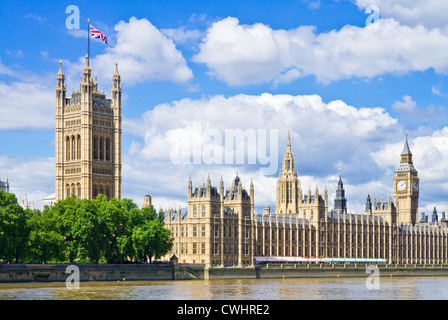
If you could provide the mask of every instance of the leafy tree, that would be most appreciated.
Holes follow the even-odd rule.
[[[61,235],[64,239],[63,261],[68,261],[72,264],[77,257],[78,252],[76,243],[74,241],[72,232],[72,228],[76,220],[76,213],[78,205],[78,198],[73,194],[72,196],[57,202],[51,207],[46,207],[43,212],[44,218],[48,232],[53,231]]]
[[[105,259],[110,263],[121,263],[134,255],[131,239],[132,231],[132,227],[130,221],[130,211],[138,210],[137,206],[130,200],[126,199],[121,200],[115,199],[108,201],[106,197],[100,194],[95,201],[99,204],[99,213],[103,218],[106,225],[106,236],[108,240],[108,244],[105,251]]]
[[[32,261],[45,263],[52,260],[61,261],[65,260],[65,240],[63,236],[52,228],[52,223],[47,216],[35,213],[27,222],[30,233],[28,241],[29,254],[29,258]]]
[[[0,189],[0,258],[1,260],[18,262],[24,256],[29,233],[26,222],[27,220],[27,216],[32,210],[25,210],[17,204],[17,199],[14,194],[7,193]]]
[[[158,219],[148,221],[145,225],[135,227],[132,236],[133,244],[136,255],[137,261],[144,262],[148,259],[151,263],[153,258],[158,259],[171,251],[173,243],[170,230],[166,229]]]
[[[72,263],[78,259],[85,261],[89,260],[94,262],[105,261],[112,263],[121,263],[126,261],[143,262],[147,260],[157,259],[166,254],[171,250],[173,242],[170,231],[164,227],[164,221],[163,210],[158,213],[152,207],[140,209],[131,199],[113,199],[108,201],[104,195],[100,195],[94,200],[78,200],[75,196],[59,201],[51,207],[46,206],[42,212],[38,210],[23,210],[17,203],[15,195],[0,191],[0,260],[21,262],[25,261],[48,262],[52,261]]]
[[[107,244],[105,234],[106,226],[98,210],[98,208],[93,201],[85,200],[81,200],[78,205],[76,212],[76,217],[71,230],[72,237],[77,249],[77,257],[83,259],[90,259],[96,263],[98,263],[101,258]]]

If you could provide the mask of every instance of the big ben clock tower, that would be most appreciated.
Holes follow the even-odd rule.
[[[398,215],[396,220],[398,225],[403,224],[415,224],[417,220],[419,189],[419,182],[418,173],[413,164],[411,151],[410,151],[406,133],[406,140],[401,156],[400,164],[395,173],[394,180],[394,197]]]

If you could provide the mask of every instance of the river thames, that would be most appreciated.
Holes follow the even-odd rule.
[[[132,281],[110,282],[81,282],[79,289],[67,289],[65,283],[0,283],[0,300],[336,300],[448,300],[448,277],[381,277],[373,289],[365,277],[358,278],[321,278],[249,279],[164,281]]]

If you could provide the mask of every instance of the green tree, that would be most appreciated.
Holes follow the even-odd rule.
[[[158,259],[171,251],[173,244],[173,239],[171,236],[171,231],[163,227],[163,224],[157,219],[152,219],[142,226],[138,226],[134,228],[132,236],[134,250],[136,253],[137,261],[144,262],[148,259],[151,263],[153,259]]]
[[[72,194],[72,196],[60,201],[56,202],[53,206],[49,207],[47,206],[43,211],[44,220],[46,224],[46,229],[48,232],[52,231],[61,235],[64,239],[63,261],[67,261],[73,263],[77,257],[78,249],[73,237],[72,228],[76,220],[76,214],[79,204],[76,196]]]
[[[134,209],[138,210],[137,206],[130,200],[126,199],[121,200],[115,199],[108,201],[106,197],[100,194],[95,201],[99,204],[99,212],[103,219],[106,226],[106,236],[108,240],[105,251],[105,258],[108,263],[121,263],[134,255],[131,236],[132,236],[132,227],[130,223],[130,212]]]
[[[54,230],[53,223],[48,217],[36,211],[28,220],[27,223],[30,233],[28,241],[29,257],[32,261],[45,263],[52,260],[61,261],[65,259],[65,239],[61,234]]]
[[[87,200],[81,200],[78,204],[74,222],[71,231],[75,245],[77,249],[77,257],[85,260],[90,259],[96,263],[98,263],[105,251],[107,242],[106,235],[106,226],[100,214],[97,206],[95,202]]]
[[[18,261],[23,258],[26,251],[26,245],[29,235],[29,231],[27,227],[27,215],[31,213],[31,210],[25,210],[17,204],[17,199],[14,194],[4,192],[3,190],[0,190],[0,260],[20,262]]]

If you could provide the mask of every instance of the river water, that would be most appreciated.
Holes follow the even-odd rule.
[[[67,289],[66,283],[20,283],[8,284],[0,283],[0,300],[125,300],[269,300],[372,300],[380,299],[385,300],[397,299],[402,300],[428,299],[435,300],[448,299],[448,277],[382,277],[377,279],[374,287],[369,279],[361,278],[324,278],[251,279],[165,281],[84,282],[80,283],[79,289]]]

